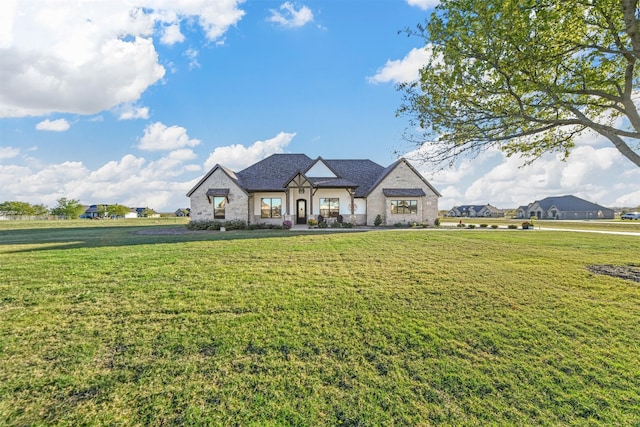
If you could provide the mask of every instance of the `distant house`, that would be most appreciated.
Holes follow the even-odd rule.
[[[93,204],[88,207],[82,215],[80,215],[80,218],[86,218],[90,219],[97,218],[103,218],[106,214],[107,204]]]
[[[613,219],[615,214],[613,210],[571,195],[550,197],[531,203],[528,205],[519,207],[516,213],[516,218],[529,218],[534,216],[540,219],[554,219],[559,220],[582,219]]]
[[[484,205],[462,205],[453,207],[447,214],[447,216],[452,217],[470,217],[472,218],[477,217],[494,218],[504,216],[503,211],[489,204]]]
[[[186,217],[190,216],[190,208],[186,208],[186,209],[181,208],[175,211],[175,216],[180,217]]]
[[[310,219],[348,222],[360,225],[375,225],[378,215],[382,225],[393,225],[397,223],[422,222],[434,222],[438,215],[437,205],[440,194],[407,160],[401,159],[386,167],[366,159],[356,159],[326,160],[320,157],[313,159],[303,154],[274,154],[240,171],[236,172],[220,165],[214,166],[187,194],[191,205],[190,220],[238,220],[247,223],[281,223],[288,220],[296,224],[306,224]]]

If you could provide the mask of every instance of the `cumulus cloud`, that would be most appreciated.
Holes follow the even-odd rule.
[[[96,1],[91,0],[44,2],[33,0],[3,0],[0,4],[1,29],[0,34],[0,48],[3,59],[0,63],[0,73],[3,77],[3,83],[0,87],[0,117],[14,117],[37,116],[55,112],[85,114],[94,114],[126,102],[135,102],[147,88],[159,81],[166,74],[154,45],[154,36],[167,45],[184,41],[179,25],[184,20],[198,23],[210,41],[216,41],[245,15],[239,7],[243,0],[212,1],[206,0],[146,0]]]
[[[59,119],[51,121],[47,119],[37,124],[36,127],[37,130],[49,131],[53,131],[60,132],[67,131],[70,127],[69,123],[64,119]]]
[[[9,200],[18,200],[36,204],[42,203],[51,207],[55,206],[59,198],[64,197],[76,199],[85,204],[104,203],[117,203],[132,207],[149,207],[162,212],[171,212],[178,208],[189,206],[185,194],[193,185],[194,178],[189,174],[201,169],[199,165],[188,163],[197,157],[190,149],[178,149],[152,161],[128,153],[119,160],[110,161],[94,170],[90,170],[81,162],[73,162],[69,161],[57,164],[42,164],[38,162],[31,162],[26,165],[8,165],[0,164],[0,180],[3,184],[2,196]]]
[[[459,158],[451,168],[440,170],[429,170],[429,164],[419,164],[417,160],[413,160],[417,167],[443,195],[439,202],[440,209],[448,209],[459,204],[484,204],[489,203],[500,208],[514,208],[550,196],[572,195],[610,207],[626,207],[640,205],[637,182],[640,182],[640,169],[634,166],[614,148],[604,141],[599,136],[586,133],[576,140],[576,146],[567,160],[562,162],[560,154],[546,154],[528,166],[525,159],[518,156],[506,157],[499,149],[490,149],[475,158]],[[409,160],[424,158],[430,148],[408,152],[406,156]]]
[[[179,23],[175,23],[165,26],[163,29],[161,40],[162,44],[171,45],[185,41],[185,37],[181,32]]]
[[[297,27],[301,27],[313,21],[314,17],[312,11],[306,6],[302,5],[297,8],[292,2],[286,2],[279,6],[279,10],[275,9],[270,10],[271,14],[267,20],[278,24],[284,27],[294,28]]]
[[[116,109],[120,111],[118,119],[121,120],[147,119],[149,118],[149,107],[139,107],[129,104],[123,104],[122,108]]]
[[[424,10],[437,6],[440,2],[439,0],[406,0],[409,5],[418,7]]]
[[[248,147],[238,144],[216,148],[205,162],[205,168],[210,169],[218,163],[232,170],[238,171],[243,169],[254,163],[267,157],[272,154],[284,152],[284,149],[292,140],[297,133],[291,133],[282,132],[270,139],[262,141],[257,141]]]
[[[18,156],[20,154],[20,150],[19,148],[15,148],[11,146],[8,146],[4,147],[0,147],[0,160],[13,158]]]
[[[149,151],[173,150],[185,147],[193,147],[200,144],[201,140],[189,138],[186,129],[175,125],[169,127],[160,122],[156,122],[146,127],[144,131],[144,135],[140,138],[140,142],[138,148]]]
[[[427,48],[413,48],[402,60],[388,60],[384,66],[377,70],[376,74],[367,79],[369,83],[386,83],[391,82],[396,83],[402,83],[416,81],[419,77],[419,70],[427,64],[431,56],[431,49]]]

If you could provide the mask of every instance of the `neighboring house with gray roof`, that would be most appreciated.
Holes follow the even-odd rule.
[[[504,216],[503,211],[489,204],[484,205],[462,205],[453,207],[447,214],[447,216],[454,217],[469,217],[473,218],[476,217],[495,218],[499,217]]]
[[[216,165],[187,193],[191,206],[191,220],[240,220],[249,224],[260,223],[278,224],[288,220],[295,224],[307,224],[308,220],[325,218],[330,221],[341,220],[359,225],[373,225],[377,215],[381,216],[383,225],[416,222],[433,224],[438,215],[438,199],[442,195],[407,161],[401,158],[386,168],[370,160],[326,160],[320,157],[312,159],[303,154],[274,154],[238,172],[233,171],[221,165]]]
[[[529,218],[534,216],[540,219],[555,219],[559,220],[580,219],[614,219],[614,211],[610,209],[577,197],[572,195],[564,195],[566,196],[550,197],[531,203],[525,207],[523,206],[519,207],[516,213],[517,218]]]

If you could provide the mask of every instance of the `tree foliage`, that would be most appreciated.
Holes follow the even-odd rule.
[[[42,216],[48,214],[48,208],[42,204],[32,205],[28,202],[14,201],[6,201],[0,204],[0,211],[8,215],[25,216]]]
[[[123,205],[115,204],[113,205],[108,205],[107,208],[107,215],[111,217],[124,217],[131,209]]]
[[[63,217],[67,219],[74,219],[79,217],[85,210],[78,200],[72,199],[62,198],[57,201],[58,204],[51,210],[51,214]]]
[[[397,114],[409,116],[424,132],[415,142],[424,146],[434,162],[451,161],[461,154],[476,154],[490,147],[501,147],[507,155],[520,154],[532,161],[548,152],[561,152],[566,159],[574,145],[576,136],[590,129],[609,140],[628,160],[640,166],[640,117],[636,103],[640,73],[637,64],[640,57],[640,41],[638,0],[442,0],[426,23],[409,33],[423,37],[431,55],[417,82],[400,84],[404,101]]]

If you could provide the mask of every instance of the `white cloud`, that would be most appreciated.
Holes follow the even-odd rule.
[[[402,83],[416,81],[419,77],[419,70],[426,65],[431,57],[431,49],[427,48],[413,48],[402,60],[388,60],[385,65],[378,70],[374,76],[368,77],[368,81],[373,84],[390,82],[397,83]]]
[[[314,17],[312,11],[308,7],[303,5],[296,9],[296,6],[290,2],[286,2],[279,6],[279,10],[273,9],[270,10],[271,14],[267,20],[289,28],[301,27],[313,21]]]
[[[273,138],[263,141],[257,141],[248,147],[238,144],[216,148],[205,162],[205,168],[210,169],[218,163],[232,170],[238,171],[243,169],[254,163],[267,157],[272,154],[284,152],[284,149],[292,140],[297,133],[291,133],[281,132]]]
[[[416,6],[424,10],[437,6],[440,2],[439,0],[407,0],[407,3],[412,6]]]
[[[188,58],[189,60],[189,68],[191,69],[196,68],[200,68],[200,65],[197,59],[199,54],[198,50],[193,49],[189,49],[184,52],[184,56]]]
[[[637,206],[640,202],[639,193],[637,184],[640,180],[640,170],[625,158],[614,148],[594,135],[587,134],[576,140],[576,146],[567,160],[562,162],[560,155],[548,154],[525,167],[525,159],[516,156],[506,157],[498,149],[491,149],[474,159],[464,158],[459,159],[452,168],[432,173],[425,165],[418,168],[440,191],[443,196],[439,202],[440,209],[448,209],[459,204],[482,204],[489,203],[500,208],[514,208],[550,196],[572,195],[610,207]],[[419,156],[420,149],[407,154],[408,158]],[[594,139],[600,140],[600,144],[594,143]]]
[[[47,119],[37,124],[36,127],[37,130],[49,131],[53,131],[60,132],[67,131],[70,127],[69,123],[64,119],[59,119],[51,121]]]
[[[138,146],[141,150],[153,151],[168,150],[173,150],[185,147],[194,147],[202,142],[197,139],[192,139],[188,136],[185,128],[173,125],[168,127],[159,121],[148,126],[144,131],[144,135],[140,138],[140,142]]]
[[[170,212],[180,207],[187,207],[189,202],[185,194],[194,184],[193,173],[200,170],[200,166],[186,163],[197,156],[189,149],[178,149],[154,161],[128,154],[115,161],[110,161],[95,170],[90,170],[81,162],[66,162],[58,164],[42,164],[36,161],[26,165],[0,165],[0,180],[3,184],[2,198],[8,200],[17,200],[46,205],[53,208],[59,198],[66,197],[80,200],[83,204],[104,203],[117,203],[132,207],[150,207],[161,212]]]
[[[149,107],[138,107],[134,105],[126,103],[120,106],[120,108],[116,108],[115,110],[120,112],[118,118],[118,120],[149,119]]]
[[[0,146],[0,160],[13,158],[18,156],[20,153],[20,149],[9,146],[4,147]]]
[[[185,41],[185,36],[181,32],[179,23],[174,23],[163,28],[163,33],[161,39],[162,44],[171,45]]]
[[[181,42],[180,22],[187,20],[198,23],[210,41],[216,41],[245,15],[239,7],[243,0],[210,1],[206,0],[125,0],[120,1],[64,0],[45,2],[34,0],[3,0],[0,4],[0,46],[3,50],[0,67],[3,83],[0,87],[0,117],[38,116],[55,112],[94,114],[126,102],[135,102],[147,88],[160,80],[166,74],[154,45],[154,37],[158,36],[162,43],[171,44]]]

